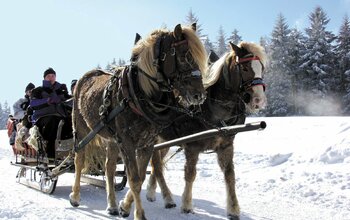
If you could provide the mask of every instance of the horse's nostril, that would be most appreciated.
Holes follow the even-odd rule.
[[[196,94],[198,95],[194,95],[194,99],[196,100],[200,100],[200,95]]]
[[[254,100],[255,105],[256,104],[260,103],[260,98],[255,97]]]

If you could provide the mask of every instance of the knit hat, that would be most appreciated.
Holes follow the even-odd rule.
[[[30,83],[26,86],[25,91],[26,92],[35,88],[35,85],[32,83]]]
[[[76,78],[75,80],[74,78],[71,82],[71,91],[72,91],[77,82]]]
[[[51,67],[49,68],[46,70],[45,69],[44,75],[44,79],[48,74],[52,74],[56,75],[56,73]]]

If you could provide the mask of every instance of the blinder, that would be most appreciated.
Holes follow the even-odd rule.
[[[160,87],[165,87],[172,88],[173,80],[181,81],[185,80],[189,78],[201,78],[201,73],[199,70],[198,66],[195,62],[189,49],[188,42],[184,37],[181,41],[177,41],[172,34],[167,34],[159,37],[156,42],[154,48],[154,63],[157,67],[157,82],[167,85]]]

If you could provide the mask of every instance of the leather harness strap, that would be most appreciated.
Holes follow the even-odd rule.
[[[137,107],[133,101],[131,96],[130,96],[128,79],[129,67],[125,67],[120,78],[119,79],[119,85],[122,93],[124,98],[126,99],[127,103],[134,113],[135,113],[141,116],[145,116],[144,115]]]

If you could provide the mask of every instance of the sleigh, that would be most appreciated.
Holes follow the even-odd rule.
[[[74,154],[73,150],[74,142],[74,138],[65,139],[61,139],[62,128],[64,124],[64,120],[61,120],[58,126],[55,144],[55,153],[54,158],[48,158],[45,149],[46,142],[39,133],[36,137],[37,145],[38,146],[34,147],[27,143],[23,143],[24,149],[18,150],[15,151],[15,161],[10,163],[13,165],[19,167],[16,177],[18,183],[22,184],[48,194],[52,194],[55,190],[59,176],[66,173],[74,173]],[[104,175],[104,170],[98,170],[91,173],[84,174],[81,181],[86,183],[103,187],[105,186]],[[116,181],[115,190],[120,191],[126,186],[127,179],[124,167],[120,159],[117,170],[115,180]]]

